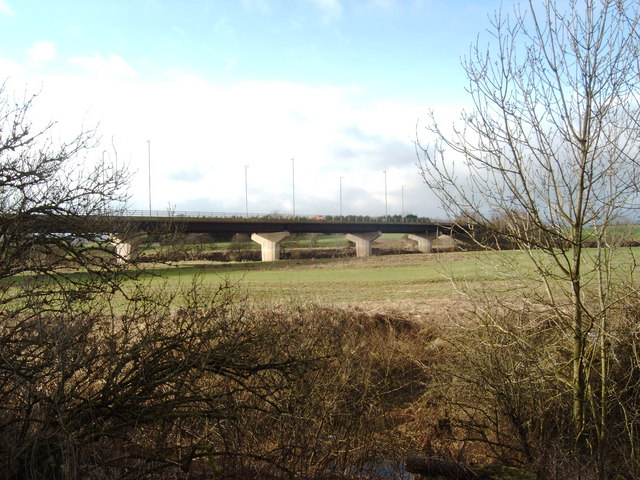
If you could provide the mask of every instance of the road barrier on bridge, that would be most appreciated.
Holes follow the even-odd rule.
[[[119,216],[141,217],[154,218],[191,218],[226,219],[241,220],[245,219],[249,221],[262,220],[287,220],[316,221],[320,222],[327,221],[337,222],[364,223],[378,222],[393,223],[425,223],[452,224],[451,220],[437,219],[426,217],[418,217],[414,215],[405,215],[404,217],[400,215],[377,216],[361,215],[317,215],[273,213],[251,213],[248,215],[244,213],[214,212],[182,211],[152,210],[126,210],[118,213]]]

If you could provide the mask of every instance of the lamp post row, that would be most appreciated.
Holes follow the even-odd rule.
[[[149,213],[150,218],[152,214],[151,201],[151,153],[150,140],[147,140],[148,152],[148,189]]]
[[[149,217],[152,213],[151,192],[151,151],[150,140],[147,140],[148,160],[148,199]],[[293,216],[295,217],[296,213],[295,202],[295,159],[291,157],[292,169],[292,204]],[[249,217],[248,206],[248,164],[246,164],[244,168],[245,192],[245,214],[247,218]],[[387,178],[387,172],[385,169],[384,174],[385,210],[385,220],[388,220]],[[342,183],[344,177],[340,176],[339,179],[339,193],[340,217],[343,217],[343,206]],[[405,185],[402,185],[401,191],[402,203],[402,218],[404,218],[404,193]],[[102,153],[104,163],[104,150]]]
[[[292,167],[292,206],[293,216],[295,217],[296,213],[295,200],[295,159],[291,157]],[[385,220],[388,220],[388,202],[387,179],[387,170],[383,171],[384,177],[385,207]],[[248,219],[248,185],[247,170],[250,165],[245,165],[245,214]],[[344,177],[342,175],[339,179],[339,194],[340,216],[341,218],[343,215],[343,198],[342,181]],[[401,185],[401,218],[404,219],[404,190],[407,185]]]
[[[248,183],[247,170],[249,166],[250,165],[245,165],[245,210],[246,218],[250,217],[249,216],[248,211]]]

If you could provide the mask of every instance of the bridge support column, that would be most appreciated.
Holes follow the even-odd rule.
[[[438,234],[437,232],[427,232],[424,234],[409,234],[407,239],[415,241],[418,243],[418,250],[423,253],[432,253],[432,242],[437,238]]]
[[[143,233],[136,234],[123,235],[110,235],[110,242],[114,245],[116,257],[118,263],[124,263],[135,260],[138,253],[137,248],[141,239],[146,235]]]
[[[372,255],[372,250],[371,243],[381,235],[380,231],[377,232],[370,232],[354,234],[346,234],[346,240],[356,243],[356,253],[357,257],[367,257]]]
[[[264,233],[256,233],[252,234],[251,239],[261,245],[261,255],[262,261],[275,261],[280,259],[280,243],[283,239],[288,237],[291,234],[287,231],[282,232]]]

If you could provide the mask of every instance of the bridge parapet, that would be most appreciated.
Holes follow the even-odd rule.
[[[221,219],[252,222],[261,221],[279,221],[283,220],[304,222],[309,221],[319,222],[368,223],[422,224],[427,223],[449,224],[451,220],[436,219],[425,217],[418,217],[413,215],[403,216],[398,215],[390,216],[352,215],[306,214],[268,213],[255,213],[219,212],[181,211],[153,210],[124,210],[118,216],[126,217],[158,219]]]

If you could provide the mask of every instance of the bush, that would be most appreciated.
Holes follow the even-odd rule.
[[[197,284],[172,296],[165,286],[154,293],[141,285],[118,314],[115,297],[58,312],[3,313],[0,341],[0,464],[5,465],[0,478],[100,479],[105,478],[193,478],[237,474],[243,478],[273,476],[277,478],[350,474],[382,459],[401,458],[409,448],[400,433],[405,405],[421,393],[423,371],[413,362],[417,326],[402,316],[389,317],[311,306],[251,307],[238,288],[227,284],[212,292]]]
[[[424,400],[424,409],[434,415],[431,427],[441,438],[422,452],[472,462],[520,466],[554,478],[596,478],[597,453],[589,450],[576,451],[571,419],[570,361],[572,356],[554,323],[554,313],[527,307],[518,312],[495,305],[488,305],[475,311],[474,320],[454,327],[446,334],[449,341],[441,353],[441,362],[429,372],[438,380]],[[605,462],[606,475],[613,477],[617,474],[635,477],[640,473],[640,464],[633,452],[637,451],[640,438],[640,358],[640,332],[639,328],[640,296],[614,307],[608,313],[610,320],[608,342],[607,383],[603,386],[597,344],[587,346],[592,362],[588,374],[595,388],[606,388],[607,405],[600,404],[600,391],[591,394],[589,408],[595,411],[605,408],[607,423],[602,426],[592,421],[588,423],[587,437],[595,437],[603,427],[606,432]],[[448,427],[438,430],[434,423]],[[422,429],[426,431],[429,425],[423,424]]]

